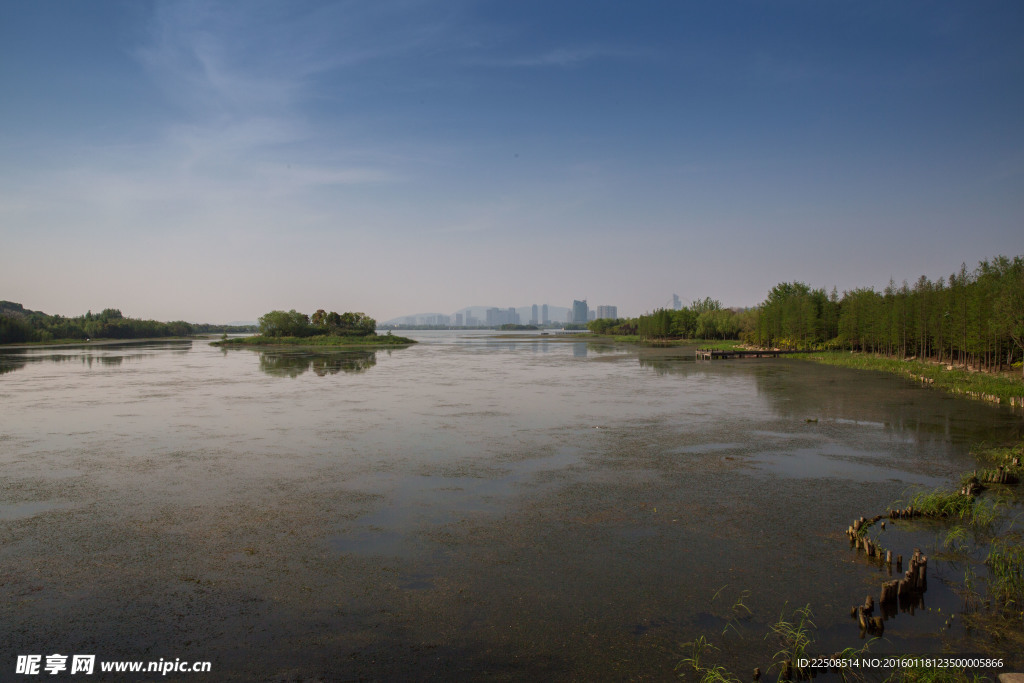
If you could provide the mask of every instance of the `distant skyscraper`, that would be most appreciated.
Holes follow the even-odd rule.
[[[682,306],[681,301],[677,294],[673,293],[673,310],[681,310]]]
[[[600,319],[608,318],[613,319],[617,319],[617,306],[599,305],[596,310],[596,317]]]
[[[532,313],[530,321],[530,325],[534,325],[538,324],[538,307],[535,303],[532,306]]]
[[[584,323],[588,322],[589,316],[589,309],[586,300],[573,300],[571,322],[576,323]]]
[[[456,313],[455,316],[455,326],[460,327],[464,326],[463,325],[463,314],[461,313]]]
[[[544,304],[542,307],[542,315],[541,320],[542,324],[549,324],[550,322],[548,304]]]
[[[486,325],[494,327],[506,324],[519,324],[520,319],[515,308],[502,309],[496,308],[489,308],[486,312]]]

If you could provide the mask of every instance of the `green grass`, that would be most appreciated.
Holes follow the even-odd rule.
[[[773,657],[773,666],[778,666],[781,674],[791,667],[795,669],[799,660],[807,657],[807,650],[812,642],[811,634],[815,628],[809,604],[804,607],[794,610],[791,620],[787,620],[784,610],[777,622],[770,627],[770,632],[765,639],[774,636],[780,648]]]
[[[236,347],[263,346],[403,346],[418,343],[414,340],[396,335],[385,335],[351,336],[318,335],[309,337],[266,337],[258,335],[234,338],[212,342],[212,346]]]
[[[991,572],[990,583],[990,592],[993,598],[1004,608],[1020,614],[1024,613],[1024,546],[1007,540],[997,540],[993,544],[986,560]]]
[[[942,518],[954,518],[963,521],[969,521],[974,507],[974,497],[963,495],[958,491],[933,490],[917,492],[911,499],[910,505],[924,516]]]
[[[991,400],[997,399],[1002,403],[1009,403],[1010,399],[1024,397],[1024,381],[1019,376],[995,375],[955,368],[950,370],[944,365],[913,360],[902,360],[888,357],[839,351],[792,354],[788,357],[807,360],[828,365],[885,372],[907,376],[926,381],[936,387],[955,393]]]
[[[710,348],[718,350],[731,350],[743,347],[743,342],[736,340],[679,339],[664,339],[642,338],[638,335],[615,335],[609,337],[605,335],[592,335],[598,337],[609,338],[618,343],[625,343],[649,346],[696,346],[702,348]]]

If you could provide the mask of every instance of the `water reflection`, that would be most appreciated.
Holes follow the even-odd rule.
[[[259,351],[260,370],[269,375],[294,378],[310,370],[318,376],[334,375],[340,372],[351,373],[359,373],[364,372],[376,364],[376,351],[334,351],[328,352],[303,350],[299,351],[280,350],[266,351]]]
[[[703,371],[706,368],[698,368],[692,361],[695,359],[691,356],[685,356],[677,354],[673,355],[656,357],[646,357],[641,354],[638,358],[640,367],[652,370],[659,375],[666,375],[673,374],[686,375],[690,374],[695,370]]]
[[[59,352],[52,347],[18,348],[0,350],[0,375],[22,369],[30,364],[39,363],[60,364],[77,363],[90,368],[95,364],[105,367],[116,367],[127,361],[131,361],[153,357],[154,352],[170,352],[176,354],[183,354],[191,350],[192,340],[161,341],[101,343],[61,346]]]
[[[752,373],[758,394],[766,398],[776,414],[782,417],[815,422],[819,419],[852,422],[861,427],[878,429],[919,439],[926,435],[930,441],[945,441],[952,437],[974,441],[1020,439],[1023,435],[1024,424],[1010,411],[982,402],[959,399],[945,392],[921,386],[902,376],[831,367],[798,361],[745,360],[738,363],[759,363]]]

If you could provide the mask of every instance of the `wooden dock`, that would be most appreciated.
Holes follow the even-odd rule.
[[[696,351],[696,359],[701,360],[745,358],[776,358],[782,355],[793,353],[797,351],[767,350],[734,350],[702,349],[698,348]]]

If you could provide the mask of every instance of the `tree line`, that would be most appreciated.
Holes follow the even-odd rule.
[[[892,280],[883,291],[861,288],[846,292],[840,298],[834,288],[830,294],[798,282],[777,284],[759,308],[757,326],[749,335],[749,341],[759,345],[803,349],[841,349],[879,353],[892,356],[927,358],[947,363],[998,370],[1019,360],[1024,352],[1024,258],[999,256],[982,262],[971,272],[963,264],[958,271],[933,282],[923,275],[911,286],[906,280],[897,286]]]
[[[115,339],[130,339],[187,336],[209,332],[232,332],[253,331],[248,327],[195,324],[182,321],[163,322],[124,317],[119,309],[108,308],[95,315],[90,311],[79,317],[66,317],[25,309],[21,304],[0,300],[0,343],[45,342],[59,340],[80,340],[104,338]]]
[[[636,335],[643,339],[740,339],[743,333],[752,329],[756,320],[756,309],[729,309],[723,307],[720,301],[707,297],[681,309],[660,309],[633,319],[599,319],[588,323],[588,329],[599,334]]]
[[[259,334],[268,337],[308,337],[320,335],[349,336],[367,336],[375,334],[376,321],[364,313],[348,312],[340,314],[334,311],[328,312],[320,308],[312,316],[293,310],[287,311],[276,310],[259,317]]]
[[[738,339],[760,347],[814,350],[843,350],[872,352],[901,358],[918,357],[949,363],[997,370],[1020,361],[1024,354],[1024,257],[998,257],[980,262],[972,272],[962,264],[960,270],[933,282],[923,275],[912,284],[891,282],[882,292],[869,287],[839,293],[834,286],[830,292],[799,282],[781,282],[772,288],[763,302],[752,309],[725,309],[718,300],[706,298],[680,310],[660,309],[633,319],[591,321],[589,329],[600,334],[633,334],[645,339]]]

